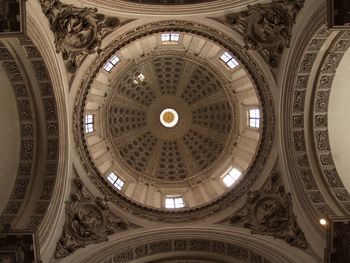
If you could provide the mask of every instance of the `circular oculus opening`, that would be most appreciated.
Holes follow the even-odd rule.
[[[160,114],[160,120],[161,124],[165,127],[170,128],[174,127],[178,122],[179,118],[178,114],[175,110],[170,108],[165,108]]]

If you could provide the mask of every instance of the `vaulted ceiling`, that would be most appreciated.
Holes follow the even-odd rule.
[[[0,223],[4,231],[33,231],[37,233],[39,253],[44,262],[323,262],[327,228],[318,222],[322,218],[348,216],[350,212],[349,182],[347,157],[349,153],[347,96],[350,32],[326,29],[326,1],[311,0],[247,1],[212,0],[208,1],[41,0],[26,2],[27,36],[0,39],[1,112],[0,143]]]

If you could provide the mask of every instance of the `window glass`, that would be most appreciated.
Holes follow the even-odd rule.
[[[259,109],[250,109],[248,113],[249,117],[249,121],[248,125],[251,127],[255,128],[259,128],[260,126],[260,113]]]
[[[239,65],[237,61],[234,59],[232,55],[227,52],[225,52],[221,55],[220,59],[231,69],[232,69]]]
[[[169,44],[178,43],[180,38],[180,34],[178,33],[165,33],[161,34],[161,40],[163,43],[164,44]]]
[[[223,181],[226,186],[229,187],[240,177],[241,173],[238,169],[234,168],[232,168],[230,172],[226,175],[223,177]]]
[[[121,190],[124,185],[124,181],[117,176],[114,172],[111,172],[110,175],[107,176],[108,181],[115,187],[119,190]]]
[[[165,207],[170,209],[179,208],[183,208],[185,205],[182,197],[180,196],[167,196],[165,200]]]
[[[85,115],[85,131],[86,133],[90,133],[94,131],[94,120],[93,115],[89,114],[87,115]]]
[[[104,65],[103,67],[107,72],[111,72],[110,71],[120,60],[120,59],[117,55],[113,55]]]

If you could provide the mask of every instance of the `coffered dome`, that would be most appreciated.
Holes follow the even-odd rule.
[[[96,70],[88,86],[83,89],[85,95],[79,99],[78,106],[82,114],[82,137],[85,150],[81,153],[82,159],[87,158],[87,166],[95,180],[119,206],[127,201],[127,212],[134,205],[143,207],[152,214],[163,213],[179,213],[179,220],[183,221],[185,214],[208,208],[228,193],[234,193],[241,183],[245,185],[252,182],[252,178],[257,176],[258,170],[252,169],[262,137],[262,131],[270,125],[265,126],[263,105],[256,86],[241,60],[235,53],[209,38],[188,32],[168,30],[158,33],[143,34],[124,45],[103,55],[104,59],[91,65]],[[177,217],[171,216],[166,222],[177,221]],[[239,195],[242,191],[238,190],[235,195]]]
[[[107,120],[105,130],[109,135],[108,139],[113,146],[114,159],[120,158],[124,164],[124,169],[128,169],[128,173],[132,173],[155,180],[162,184],[166,183],[183,182],[209,168],[222,157],[226,145],[229,140],[233,124],[233,111],[230,99],[218,77],[210,70],[192,60],[183,58],[179,52],[178,54],[153,56],[139,65],[133,64],[130,69],[116,80],[109,98],[106,112]]]

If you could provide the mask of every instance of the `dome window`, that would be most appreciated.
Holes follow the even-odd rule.
[[[229,187],[240,177],[241,173],[238,169],[234,168],[225,176],[224,175],[223,181],[226,186]]]
[[[225,52],[221,55],[220,59],[231,69],[236,68],[234,67],[238,66],[238,62],[234,59],[232,55],[227,52]]]
[[[163,44],[174,44],[178,43],[180,38],[180,34],[178,33],[164,33],[162,34],[161,35],[161,40]]]
[[[260,126],[260,113],[259,109],[251,109],[248,111],[248,115],[249,121],[248,125],[253,128],[259,128]]]
[[[104,64],[103,68],[108,72],[110,72],[113,67],[120,61],[120,59],[117,55],[114,55]]]
[[[111,172],[108,176],[107,178],[110,183],[119,190],[121,190],[124,185],[124,181],[119,178],[114,172]]]
[[[174,196],[170,195],[172,196],[167,196],[165,200],[165,207],[170,209],[181,208],[185,207],[184,201],[182,196]]]
[[[94,119],[93,115],[89,114],[85,115],[85,133],[90,133],[94,131]]]

